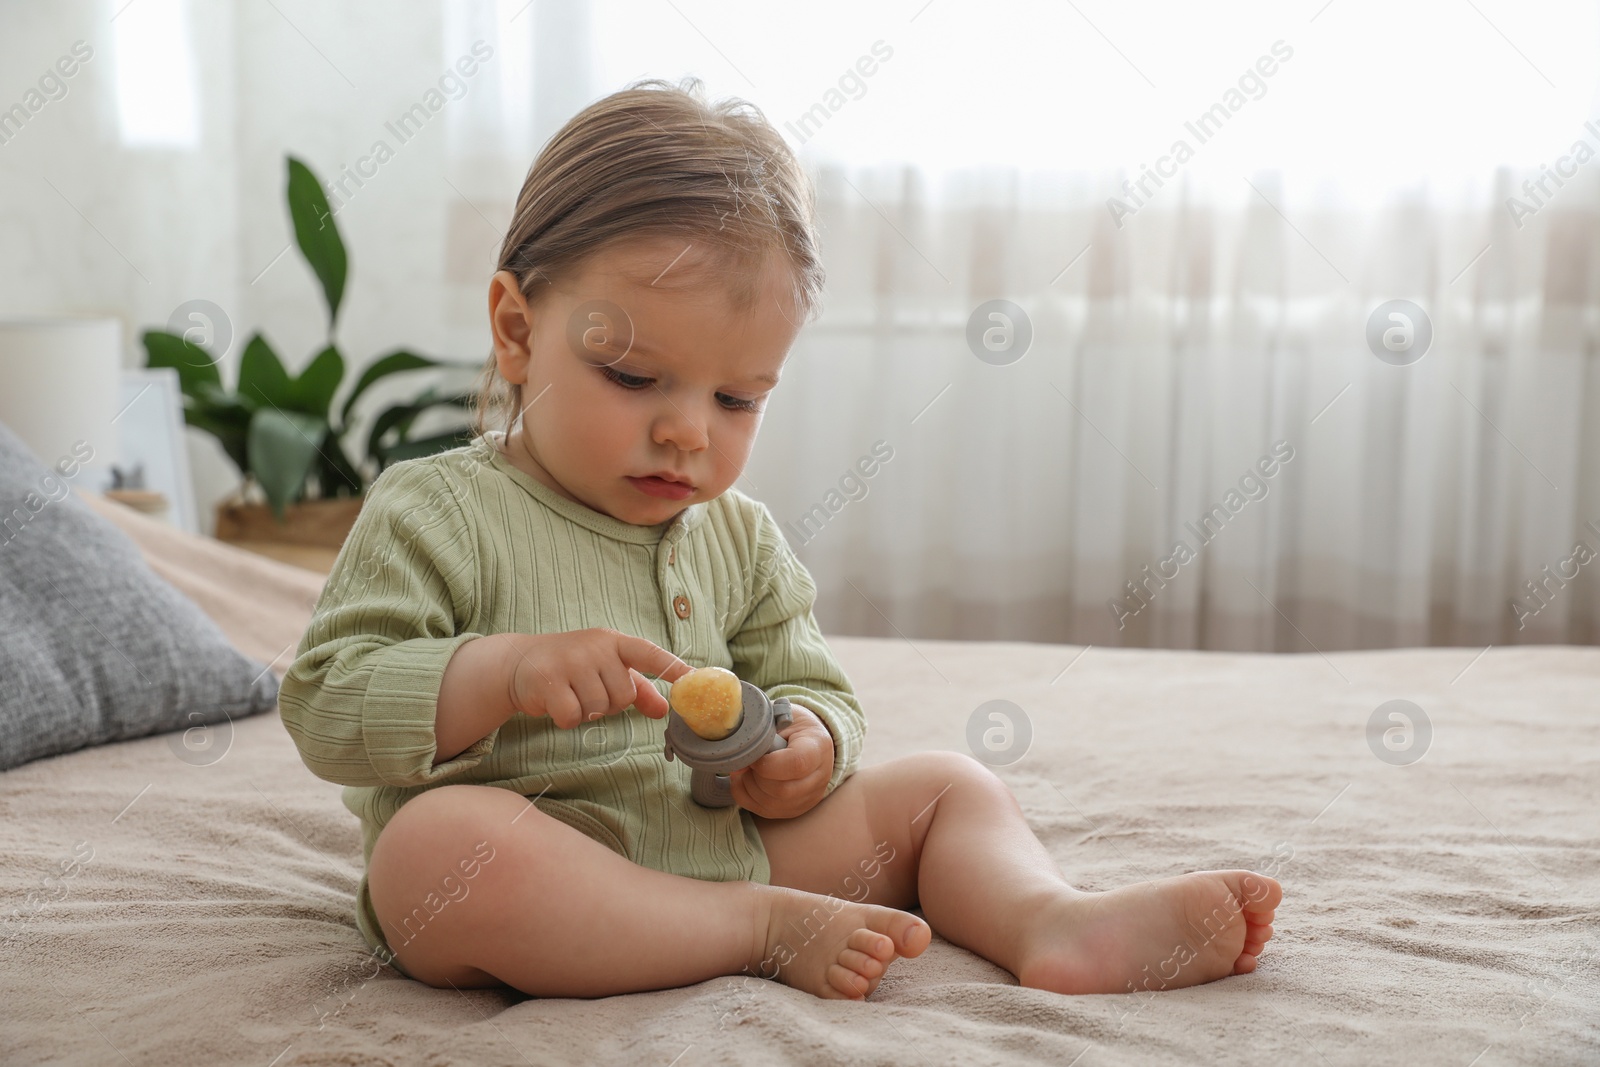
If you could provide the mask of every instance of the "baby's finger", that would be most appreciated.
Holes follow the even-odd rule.
[[[806,784],[809,779],[795,780],[775,780],[748,773],[740,776],[747,779],[747,784],[751,790],[758,793],[765,804],[770,807],[787,808],[802,797],[810,793],[813,786]]]
[[[618,660],[614,659],[607,662],[603,660],[598,669],[599,678],[604,687],[608,706],[605,713],[619,712],[636,703],[635,673]]]
[[[791,780],[805,778],[820,764],[821,742],[813,731],[795,732],[787,738],[788,746],[783,749],[768,753],[760,758],[752,767],[763,777],[776,780]]]
[[[812,710],[804,705],[798,704],[790,701],[790,719],[788,725],[779,729],[778,733],[786,738],[796,731],[810,728],[815,725],[820,725],[821,721]]]
[[[578,701],[581,722],[589,722],[627,705],[617,705],[613,703],[601,676],[580,671],[571,681],[571,687]]]
[[[757,778],[747,768],[730,776],[730,792],[734,797],[739,806],[765,817],[777,817],[777,805],[773,798],[762,788]]]
[[[582,709],[577,695],[567,685],[556,685],[544,701],[545,713],[559,728],[570,729],[580,724],[582,720]]]
[[[738,807],[760,814],[749,794],[746,782],[749,775],[740,771],[734,771],[729,776],[729,792]]]
[[[629,672],[634,688],[633,704],[640,713],[653,718],[664,718],[669,708],[668,702],[650,681],[637,671],[629,667]]]
[[[641,673],[658,677],[669,682],[675,680],[693,669],[689,664],[671,652],[645,639],[625,634],[618,634],[616,638],[616,651],[621,660],[630,667],[638,669]]]

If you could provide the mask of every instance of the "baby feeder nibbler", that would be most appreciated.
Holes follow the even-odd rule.
[[[694,802],[711,809],[733,805],[728,775],[755,762],[767,753],[788,747],[786,741],[777,731],[792,723],[792,709],[787,697],[771,701],[761,689],[721,668],[709,667],[690,672],[673,684],[665,734],[665,754],[668,761],[675,757],[692,768],[691,793]],[[738,697],[739,720],[732,722],[734,692]],[[696,729],[715,735],[709,739]]]

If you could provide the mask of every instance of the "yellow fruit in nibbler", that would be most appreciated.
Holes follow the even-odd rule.
[[[721,667],[695,668],[672,683],[669,699],[673,709],[697,735],[706,740],[719,740],[728,736],[739,726],[742,716],[743,697],[740,681],[734,673]]]

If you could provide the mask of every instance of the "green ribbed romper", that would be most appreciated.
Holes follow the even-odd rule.
[[[649,719],[632,708],[568,731],[545,718],[516,714],[497,731],[435,767],[435,707],[443,673],[456,648],[475,637],[502,632],[550,633],[604,626],[648,639],[696,666],[723,666],[775,698],[786,696],[816,713],[832,733],[836,752],[828,793],[857,768],[866,732],[865,714],[812,616],[816,588],[765,505],[732,488],[653,527],[628,524],[563,497],[516,467],[499,451],[505,436],[495,431],[455,450],[389,465],[369,488],[362,510],[335,562],[279,694],[281,718],[312,773],[343,786],[343,803],[361,820],[366,861],[381,829],[400,806],[427,788],[460,782],[504,787],[640,865],[699,879],[770,881],[770,866],[751,814],[740,808],[704,809],[690,799],[690,768],[663,756],[664,720]],[[369,945],[391,964],[393,956],[374,916],[364,873],[355,901],[357,925]]]

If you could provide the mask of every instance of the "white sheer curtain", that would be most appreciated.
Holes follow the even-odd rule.
[[[1502,205],[1517,176],[1502,171],[1475,210],[1405,196],[1378,210],[1302,209],[1286,221],[1281,175],[1257,172],[1238,196],[1184,189],[1119,234],[1093,193],[1039,174],[960,175],[936,189],[909,171],[847,174],[826,168],[821,174],[831,276],[829,314],[796,351],[797,380],[763,431],[778,442],[751,472],[815,573],[833,626],[853,632],[1294,651],[1415,644],[1596,640],[1600,588],[1574,544],[1600,549],[1600,380],[1596,376],[1596,186],[1568,187],[1562,201],[1516,232]],[[1421,362],[1399,367],[1378,360],[1365,342],[1368,310],[1397,295],[1427,307],[1435,336]],[[995,296],[1014,300],[1032,320],[1032,347],[1018,363],[995,367],[974,358],[964,336],[970,309]],[[825,526],[803,519],[850,463],[883,438],[895,455]]]
[[[1586,5],[1548,5],[1543,31],[1493,5],[1471,9],[1237,5],[1224,16],[1169,6],[1160,40],[1130,10],[998,3],[981,12],[913,3],[864,12],[827,6],[762,37],[727,4],[645,5],[602,0],[585,7],[588,46],[545,55],[533,83],[571,106],[644,75],[701,74],[714,90],[754,99],[800,151],[818,185],[829,285],[826,314],[801,337],[742,488],[768,503],[819,582],[818,617],[832,632],[1302,651],[1398,645],[1600,640],[1600,587],[1579,545],[1600,551],[1600,382],[1596,376],[1598,162],[1531,198],[1522,185],[1597,133],[1582,126],[1595,99],[1594,12]],[[1418,363],[1380,361],[1366,341],[1369,313],[1393,298],[1416,302],[1432,324],[1431,347]],[[978,359],[968,341],[969,318],[994,298],[1020,306],[1033,335],[1025,356],[1002,366]],[[1181,137],[1199,157],[1162,183],[1133,184]],[[1193,125],[1219,102],[1224,129]],[[556,12],[537,0],[526,33]]]
[[[222,306],[240,340],[262,329],[295,370],[325,341],[315,282],[293,254],[282,204],[283,155],[304,157],[326,180],[359,169],[394,120],[440,89],[445,103],[343,198],[337,216],[353,265],[336,338],[355,366],[397,346],[471,360],[488,353],[484,288],[518,188],[540,144],[583,105],[641,76],[701,75],[711,93],[752,99],[797,148],[818,187],[828,282],[825,315],[802,334],[741,487],[770,506],[819,583],[818,618],[830,632],[1298,651],[1401,644],[1600,640],[1600,559],[1600,509],[1596,328],[1600,325],[1600,149],[1596,6],[1574,1],[1387,4],[1358,0],[1223,5],[825,0],[778,13],[721,0],[418,0],[370,13],[303,0],[233,6],[181,0],[70,0],[8,13],[0,54],[21,95],[81,38],[95,56],[0,147],[0,225],[9,243],[0,308],[119,313],[133,338],[197,297]],[[1395,298],[1424,307],[1434,336],[1420,362],[1391,366],[1368,348],[1368,315]],[[1021,307],[1032,333],[1025,356],[1001,366],[969,347],[968,322],[991,299]],[[232,470],[200,455],[202,505],[231,488]],[[457,85],[443,79],[479,43],[493,52]],[[1214,538],[1188,529],[1210,511]]]

